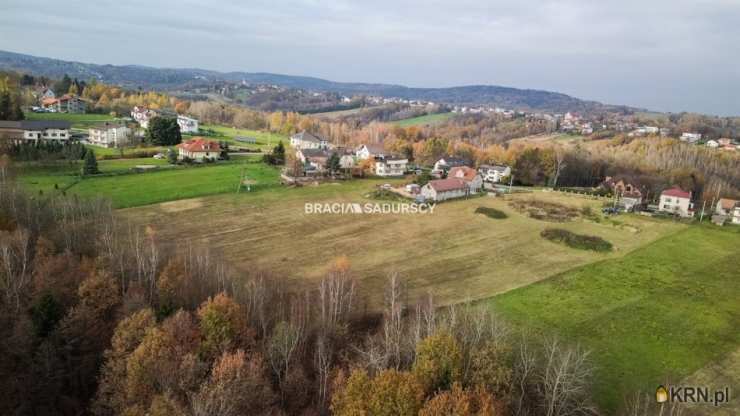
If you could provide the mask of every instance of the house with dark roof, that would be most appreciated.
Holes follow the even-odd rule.
[[[434,165],[432,172],[432,174],[436,175],[440,175],[441,173],[449,171],[452,167],[467,166],[473,166],[470,160],[449,156],[445,156],[437,161]]]
[[[308,170],[316,171],[320,172],[325,170],[328,160],[331,155],[326,149],[306,148],[304,149],[300,149],[296,151],[296,157],[301,160],[301,161]]]
[[[67,142],[70,138],[70,131],[71,125],[69,121],[55,120],[22,120],[20,121],[0,121],[0,139],[16,141],[26,140],[29,141],[60,141]]]
[[[694,214],[694,207],[691,198],[692,198],[691,193],[683,190],[677,187],[674,187],[661,192],[658,210],[664,212],[684,217],[692,217]]]
[[[384,158],[386,155],[383,144],[363,144],[358,147],[355,153],[357,158],[361,160],[374,159]]]
[[[437,201],[442,201],[466,196],[469,194],[469,190],[468,186],[464,180],[457,178],[447,178],[445,179],[433,180],[429,182],[421,188],[421,194],[426,200]]]
[[[329,149],[330,147],[328,140],[318,136],[310,133],[306,131],[302,131],[302,132],[292,135],[290,139],[290,143],[294,148],[299,149]]]
[[[178,158],[181,160],[187,158],[194,161],[201,162],[209,160],[215,160],[219,159],[221,151],[220,144],[217,142],[212,140],[208,140],[202,137],[195,137],[190,140],[181,143],[177,145],[179,152]]]

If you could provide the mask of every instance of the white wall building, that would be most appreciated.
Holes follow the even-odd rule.
[[[91,144],[103,147],[110,148],[126,146],[131,143],[132,133],[131,129],[127,127],[125,123],[117,123],[105,122],[92,127],[89,130],[89,135],[88,140]]]
[[[219,159],[221,150],[218,142],[210,140],[207,140],[201,137],[197,137],[177,145],[179,151],[178,158],[181,160],[187,158],[197,162],[202,162],[206,160],[215,160]]]
[[[659,211],[674,214],[683,217],[693,217],[693,204],[691,201],[691,193],[684,191],[679,188],[672,188],[662,192],[660,196],[659,207]]]
[[[316,136],[305,131],[298,133],[291,136],[290,141],[291,146],[297,149],[329,149],[330,145],[327,140]]]
[[[196,119],[182,115],[177,115],[177,122],[180,128],[181,133],[192,134],[197,134],[199,130],[199,121]]]
[[[500,182],[502,178],[507,177],[511,175],[511,168],[507,166],[497,165],[481,165],[478,170],[482,177],[485,182],[489,182],[496,183]]]
[[[426,200],[439,201],[463,197],[468,195],[469,190],[467,185],[463,180],[455,178],[446,178],[448,179],[432,180],[421,188],[421,194]]]
[[[403,176],[407,168],[408,163],[408,159],[399,157],[389,157],[377,160],[375,163],[375,174],[382,177]]]
[[[68,121],[47,120],[24,120],[20,121],[0,121],[0,138],[14,140],[41,141],[54,141],[65,142],[70,139],[70,129],[71,125]]]

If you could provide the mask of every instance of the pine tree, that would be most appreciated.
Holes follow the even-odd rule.
[[[97,161],[93,150],[88,149],[85,155],[84,161],[83,163],[82,172],[81,172],[83,176],[95,174],[99,173]]]

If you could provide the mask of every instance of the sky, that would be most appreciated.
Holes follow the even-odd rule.
[[[392,83],[416,87],[437,87],[484,84],[548,90],[611,104],[623,104],[660,111],[689,111],[721,115],[740,115],[740,0],[475,0],[374,0],[370,1],[298,0],[148,0],[108,1],[0,0],[0,49],[39,56],[101,64],[134,64],[161,67],[186,67],[228,71],[267,72],[318,77],[336,81]]]

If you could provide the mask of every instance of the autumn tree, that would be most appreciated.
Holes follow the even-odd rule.
[[[424,391],[428,394],[441,389],[447,389],[456,381],[460,381],[462,373],[462,356],[460,348],[454,338],[447,331],[441,330],[421,341],[417,346],[416,355],[416,359],[413,365],[413,372],[424,388]]]
[[[197,312],[200,322],[200,327],[202,335],[201,352],[210,357],[215,357],[224,352],[239,346],[248,346],[251,341],[251,332],[247,326],[245,313],[240,305],[224,293],[220,293],[204,302]]]
[[[238,350],[232,353],[224,352],[217,361],[212,370],[209,378],[204,382],[199,391],[192,400],[193,414],[197,416],[206,416],[215,415],[226,416],[257,415],[264,414],[272,407],[275,397],[269,386],[269,381],[265,375],[265,369],[262,359],[257,355],[253,355],[248,358],[244,350]]]
[[[394,370],[384,370],[371,379],[364,370],[354,370],[346,380],[339,376],[335,382],[335,392],[332,398],[331,410],[333,414],[338,416],[357,415],[392,416],[401,415],[416,416],[421,407],[424,395],[423,389],[413,374]]]

